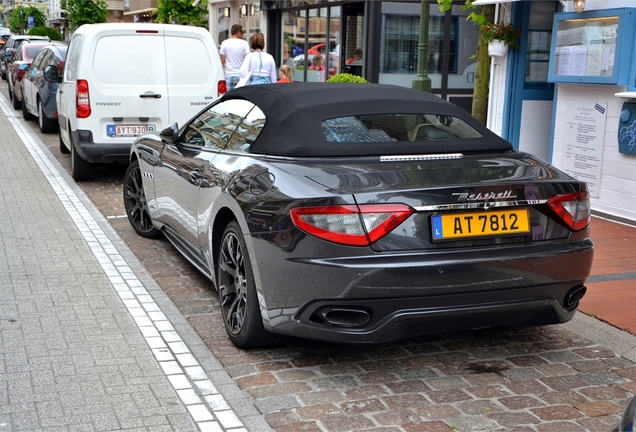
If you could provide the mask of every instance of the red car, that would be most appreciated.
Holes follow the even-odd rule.
[[[8,94],[13,103],[13,106],[16,110],[21,108],[22,94],[20,83],[37,54],[46,46],[58,44],[65,44],[62,42],[29,42],[25,41],[18,46],[12,60],[8,65],[7,72]]]

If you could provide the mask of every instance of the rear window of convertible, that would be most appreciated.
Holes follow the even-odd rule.
[[[324,135],[327,141],[332,142],[380,142],[403,141],[452,140],[482,138],[481,134],[461,119],[450,115],[422,114],[393,114],[377,114],[340,117],[324,120],[321,124]]]

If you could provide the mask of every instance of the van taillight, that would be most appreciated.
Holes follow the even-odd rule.
[[[218,84],[217,88],[218,96],[220,96],[226,93],[227,92],[227,88],[225,80],[221,80],[223,81],[219,81]]]
[[[86,118],[90,116],[91,112],[89,93],[89,88],[87,80],[77,80],[77,87],[76,110],[76,114],[78,118]]]

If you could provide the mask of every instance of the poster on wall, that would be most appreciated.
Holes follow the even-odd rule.
[[[586,99],[572,99],[566,101],[566,110],[564,141],[563,170],[579,180],[586,182],[591,197],[598,198],[600,191],[600,183],[604,141],[607,106],[607,101],[602,102]]]

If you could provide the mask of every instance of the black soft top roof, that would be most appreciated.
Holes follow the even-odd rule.
[[[257,105],[266,116],[265,126],[250,149],[251,153],[285,156],[333,156],[419,154],[462,152],[504,151],[513,149],[511,144],[493,133],[461,108],[429,93],[397,86],[376,84],[313,83],[293,83],[246,86],[231,91],[224,95],[220,100],[245,99]],[[416,141],[344,143],[327,141],[321,127],[322,120],[352,115],[381,114],[387,113],[406,114],[430,114],[451,115],[462,119],[481,134],[482,138],[438,141]]]

